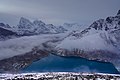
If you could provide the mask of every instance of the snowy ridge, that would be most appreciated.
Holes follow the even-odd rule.
[[[61,48],[71,50],[75,48],[87,51],[90,50],[106,50],[115,52],[117,50],[118,53],[119,51],[119,47],[118,47],[120,44],[119,45],[120,38],[119,34],[116,34],[120,32],[120,16],[116,15],[115,17],[107,17],[105,21],[105,19],[100,19],[94,22],[87,28],[82,31],[77,31],[72,34],[59,44],[56,48],[56,49],[60,48],[61,50]],[[96,44],[97,42],[97,46]]]

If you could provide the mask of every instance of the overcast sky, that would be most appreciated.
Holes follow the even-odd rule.
[[[47,23],[52,23],[56,25],[59,25],[64,23],[65,22],[72,23],[76,23],[74,22],[81,24],[89,24],[96,20],[100,18],[106,18],[108,16],[114,16],[120,8],[120,0],[0,0],[0,22],[8,23],[8,24],[12,25],[16,25],[18,22],[20,18],[20,17],[24,17],[29,19],[33,21],[34,20],[39,19]]]

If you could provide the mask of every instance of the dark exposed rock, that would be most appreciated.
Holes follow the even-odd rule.
[[[96,30],[102,30],[103,26],[102,25],[104,21],[104,19],[100,19],[98,20],[92,23],[94,24],[90,25],[90,27],[94,28]]]
[[[4,23],[0,23],[0,26],[5,26],[5,24]]]
[[[107,17],[106,20],[108,23],[112,23],[113,20],[109,17]]]
[[[118,25],[120,25],[120,21],[119,20]]]
[[[18,35],[16,33],[6,29],[0,27],[0,37],[1,35],[3,36],[7,36],[14,35]]]
[[[105,31],[109,30],[109,29],[106,25],[105,30]]]

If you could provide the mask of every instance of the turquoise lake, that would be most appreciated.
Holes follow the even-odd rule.
[[[96,72],[105,73],[118,74],[118,72],[112,64],[108,63],[93,61],[92,61],[78,57],[62,57],[50,54],[49,56],[41,59],[37,61],[32,63],[31,65],[21,71],[24,72]]]

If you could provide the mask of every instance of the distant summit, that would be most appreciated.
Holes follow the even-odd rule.
[[[120,9],[117,14],[118,15],[120,15]]]

